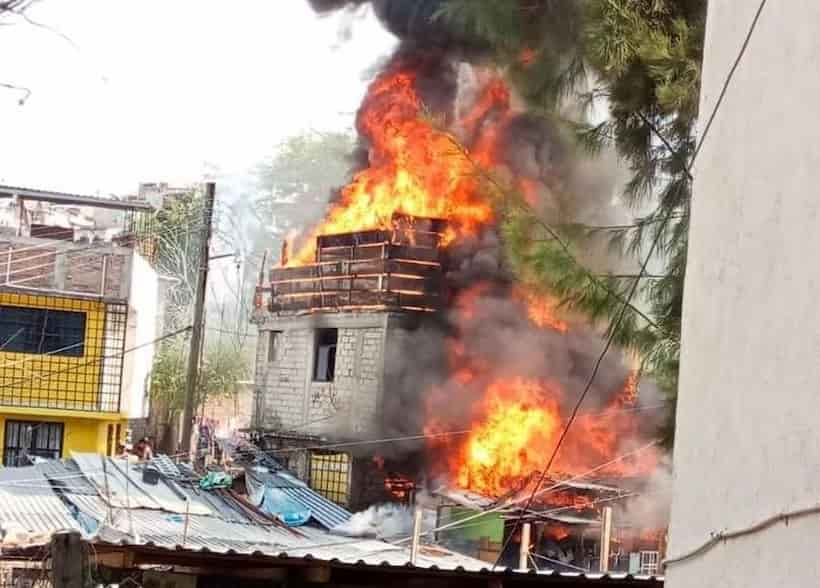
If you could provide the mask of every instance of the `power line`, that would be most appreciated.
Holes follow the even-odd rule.
[[[516,520],[512,531],[504,543],[501,551],[493,566],[494,570],[519,527],[525,513],[530,507],[536,496],[538,490],[546,478],[565,439],[578,414],[579,410],[591,388],[596,378],[602,363],[612,345],[638,287],[641,277],[645,272],[647,266],[653,255],[662,234],[663,225],[655,236],[648,252],[641,266],[638,276],[633,282],[625,302],[611,327],[604,346],[594,364],[593,369],[582,392],[581,392],[548,460],[521,514]],[[668,220],[671,211],[666,216]]]
[[[768,0],[761,0],[757,10],[739,51],[722,86],[721,90],[698,143],[693,154],[692,161],[689,167],[689,171],[693,168],[695,160],[699,154],[728,90],[729,85],[747,49],[753,34],[756,28],[763,10]]]
[[[522,520],[525,513],[529,508],[546,476],[567,434],[577,415],[578,411],[593,383],[603,360],[611,346],[624,318],[627,309],[637,290],[641,277],[645,274],[647,266],[652,257],[659,242],[665,226],[672,214],[671,209],[665,217],[652,242],[649,250],[634,281],[618,316],[610,328],[610,333],[602,350],[594,365],[593,370],[583,391],[579,397],[548,461],[523,511],[517,519],[512,531],[504,543],[501,552],[494,565],[493,570],[497,566],[503,553],[509,545]],[[730,83],[744,55],[767,0],[761,0],[760,4],[739,52],[728,74],[693,155],[688,171],[692,169],[703,144],[722,104]]]
[[[327,444],[302,447],[292,447],[268,450],[238,450],[237,453],[244,455],[251,455],[259,453],[269,454],[278,453],[287,453],[308,450],[318,450],[332,448],[337,448],[390,443],[395,442],[418,440],[448,436],[463,435],[472,432],[471,428],[465,430],[451,431],[439,433],[427,434],[421,434],[397,437],[359,441]]]
[[[658,441],[652,441],[632,451],[625,453],[599,465],[587,471],[569,478],[557,482],[551,486],[542,489],[537,492],[536,497],[561,488],[572,482],[583,479],[599,471],[640,453],[658,444]],[[524,499],[515,499],[465,517],[456,521],[452,521],[426,532],[428,534],[446,530],[462,523],[509,508],[524,501]],[[408,537],[401,540],[402,542],[412,539]]]
[[[643,446],[605,462],[587,471],[557,483],[540,491],[539,495],[561,488],[571,482],[585,478],[594,473],[637,454],[657,444],[657,442],[653,441]],[[462,524],[511,507],[524,500],[520,499],[507,502],[448,523],[423,532],[421,536],[427,536],[456,527]],[[297,549],[313,549],[345,545],[351,545],[369,541],[369,539],[359,539],[355,540],[302,546]],[[413,536],[408,536],[387,543],[389,545],[398,546],[411,540]],[[371,551],[360,555],[369,555]]]
[[[34,374],[29,377],[16,380],[8,383],[0,384],[0,389],[4,389],[16,386],[30,381],[39,380],[46,380],[55,375],[72,371],[109,359],[121,357],[129,353],[160,342],[188,331],[192,328],[190,325],[163,335],[152,340],[112,354],[102,355],[87,361],[58,370],[54,370],[43,374]]]

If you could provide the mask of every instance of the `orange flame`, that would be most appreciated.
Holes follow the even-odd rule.
[[[558,441],[565,419],[562,413],[562,393],[557,385],[517,377],[512,379],[492,381],[485,390],[469,433],[459,446],[448,452],[450,477],[458,486],[489,496],[500,496],[521,485],[532,474],[543,470]],[[620,395],[615,395],[612,408],[602,413],[577,416],[570,434],[566,437],[556,458],[551,473],[558,475],[578,475],[612,460],[619,455],[620,440],[637,434],[636,414],[619,411]],[[657,466],[659,456],[657,452],[649,450],[630,459],[613,464],[597,472],[601,476],[632,476],[648,473]],[[588,504],[572,503],[574,508],[588,508]]]
[[[526,304],[528,317],[532,323],[542,328],[549,328],[562,333],[567,332],[568,328],[567,322],[559,318],[557,309],[558,303],[556,299],[549,295],[544,293],[539,293],[527,288],[519,286],[513,290],[513,297]]]
[[[315,236],[378,228],[389,229],[395,212],[420,217],[444,218],[450,221],[450,229],[442,237],[442,246],[462,236],[475,234],[480,227],[493,219],[493,212],[490,203],[479,194],[479,185],[471,158],[457,149],[452,137],[423,117],[423,105],[416,91],[416,76],[413,71],[386,71],[373,82],[364,101],[357,120],[358,131],[370,141],[370,167],[356,174],[351,183],[342,190],[341,199],[329,212],[324,221],[310,233],[303,247],[290,258],[289,265],[302,265],[313,261],[315,254]],[[508,107],[509,94],[502,82],[494,82],[468,117],[468,124],[475,127],[483,115],[495,105],[503,109]]]
[[[456,460],[456,480],[459,486],[477,490],[487,495],[498,496],[512,485],[538,468],[543,458],[538,450],[553,439],[560,426],[558,407],[545,388],[538,383],[517,378],[507,382],[496,382],[488,388],[483,399],[486,420],[474,427]]]

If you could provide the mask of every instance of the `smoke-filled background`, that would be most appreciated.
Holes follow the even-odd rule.
[[[520,378],[545,383],[558,402],[564,418],[586,385],[602,346],[601,334],[580,318],[566,315],[560,308],[550,308],[561,328],[533,321],[527,294],[521,295],[505,257],[497,225],[490,225],[473,237],[462,239],[448,249],[448,311],[418,325],[398,343],[388,347],[384,434],[389,437],[417,434],[434,424],[438,430],[451,431],[469,428],[479,416],[476,409],[492,383]],[[605,152],[593,160],[580,153],[562,123],[524,112],[513,95],[508,103],[485,109],[477,120],[468,116],[498,73],[484,58],[481,44],[448,29],[443,19],[434,18],[443,0],[308,0],[319,14],[347,9],[351,21],[341,37],[355,34],[355,20],[365,4],[369,4],[386,28],[402,40],[393,56],[380,64],[376,75],[405,69],[415,72],[417,92],[431,114],[467,148],[473,148],[492,130],[494,173],[508,185],[517,186],[534,210],[546,223],[624,224],[631,215],[616,200],[622,178],[614,154]],[[634,366],[618,352],[609,352],[583,405],[582,414],[594,414],[613,408],[613,400],[621,394]],[[632,264],[611,253],[602,240],[589,239],[581,259],[595,271],[628,271]],[[629,451],[642,438],[651,437],[660,416],[656,410],[622,428],[618,422],[608,424],[623,434],[613,451]],[[418,451],[419,443],[385,445],[385,456],[399,458]],[[659,402],[652,384],[642,382],[636,410]],[[368,166],[369,155],[367,138],[360,138],[358,153],[359,170]],[[444,469],[437,455],[426,454],[427,468],[435,475]],[[440,443],[439,448],[445,453],[452,450],[451,443]],[[591,433],[579,427],[571,436]]]

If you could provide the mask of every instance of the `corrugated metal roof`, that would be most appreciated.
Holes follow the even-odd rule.
[[[307,486],[304,482],[284,471],[270,472],[257,468],[247,468],[246,475],[258,483],[272,488],[276,488],[303,507],[309,509],[313,518],[319,523],[328,529],[332,529],[348,521],[352,517],[351,513]]]
[[[3,530],[1,541],[5,544],[12,543],[27,543],[40,540],[62,529],[71,529],[80,530],[79,524],[70,514],[64,503],[51,487],[45,474],[54,466],[38,465],[25,467],[0,469],[0,526]]]
[[[170,512],[208,515],[214,514],[204,502],[198,500],[188,501],[185,494],[174,481],[163,478],[156,484],[147,484],[142,477],[144,465],[136,466],[123,459],[112,459],[95,454],[73,453],[72,458],[84,475],[95,485],[97,490],[113,507],[159,509]]]
[[[129,508],[112,505],[104,499],[98,483],[85,482],[82,466],[60,462],[41,466],[0,470],[0,519],[18,522],[33,533],[40,533],[44,541],[55,531],[68,528],[84,531],[72,514],[72,507],[79,514],[96,521],[95,529],[84,529],[90,539],[98,542],[152,546],[172,550],[204,551],[227,554],[262,554],[273,557],[306,558],[350,564],[405,566],[410,559],[409,548],[375,539],[343,537],[319,528],[308,526],[290,529],[267,522],[260,516],[247,516],[249,507],[244,507],[226,491],[200,491],[179,485],[182,493],[206,506],[209,514],[171,512],[160,508],[133,505]],[[415,566],[422,568],[474,572],[487,571],[490,566],[485,562],[435,546],[422,546]],[[289,477],[278,478],[281,491],[296,492],[304,490]],[[560,574],[587,579],[628,578],[626,575],[594,575]],[[63,501],[51,488],[47,479],[62,485]],[[91,477],[97,474],[90,459],[84,464]],[[107,468],[110,477],[117,475]]]

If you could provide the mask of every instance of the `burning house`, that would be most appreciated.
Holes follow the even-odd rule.
[[[596,367],[602,341],[594,325],[563,310],[549,294],[517,282],[503,255],[503,199],[517,193],[546,222],[580,221],[591,203],[609,207],[613,185],[602,180],[607,173],[577,161],[555,124],[522,113],[499,71],[466,63],[450,50],[424,48],[408,41],[372,81],[356,119],[366,160],[330,205],[323,221],[287,243],[277,264],[261,272],[254,320],[259,328],[254,425],[260,445],[326,496],[354,510],[388,500],[406,502],[422,491],[438,507],[441,541],[461,542],[476,555],[498,558],[497,543],[507,542],[518,526],[504,521],[526,517],[536,524],[535,553],[555,564],[588,569],[601,554],[600,525],[605,506],[616,507],[609,562],[625,570],[632,554],[658,552],[667,504],[654,485],[664,457],[652,442],[656,428],[651,384],[641,383],[629,357],[613,351]],[[532,488],[557,446],[563,426],[594,367],[598,373],[582,408],[548,471],[550,483],[524,513],[519,498]],[[467,510],[482,515],[475,524],[458,523]],[[641,500],[652,494],[649,507]]]
[[[292,449],[316,444],[318,440],[346,441],[377,438],[389,429],[384,408],[386,392],[393,388],[385,364],[389,355],[400,355],[409,333],[418,327],[424,316],[441,310],[445,297],[440,243],[447,225],[443,220],[393,215],[390,229],[375,229],[316,237],[315,262],[274,268],[270,273],[268,312],[260,315],[259,330],[266,345],[260,345],[257,361],[257,382],[264,384],[256,404],[256,425],[266,433],[266,447]],[[384,471],[385,461],[370,451],[354,465],[349,452],[283,451],[279,458],[289,462],[290,467],[344,504],[357,505],[386,498],[384,491],[397,498],[409,497],[414,485],[386,472],[375,486],[375,496],[351,495],[351,489],[374,485],[363,484],[360,476],[368,477],[373,470]]]

